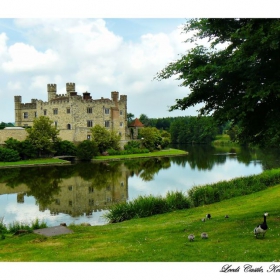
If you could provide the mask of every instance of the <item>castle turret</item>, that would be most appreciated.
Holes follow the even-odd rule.
[[[68,96],[70,96],[70,92],[75,92],[75,83],[66,83],[66,91]]]
[[[57,91],[57,87],[56,84],[49,84],[47,85],[48,97],[48,101],[49,101],[55,98],[56,96]]]
[[[119,92],[116,91],[112,91],[114,92],[111,92],[111,97],[114,102],[116,107],[118,107]]]
[[[14,96],[15,112],[15,126],[20,126],[21,124],[21,110],[20,112],[21,107],[22,97],[20,96]]]

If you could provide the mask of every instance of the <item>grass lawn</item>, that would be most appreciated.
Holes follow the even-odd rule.
[[[0,162],[0,167],[18,166],[25,165],[37,165],[44,164],[42,165],[49,164],[54,164],[69,163],[68,161],[59,159],[51,158],[48,158],[44,159],[39,159],[29,160],[25,160],[14,162]]]
[[[167,150],[163,150],[152,152],[140,154],[119,155],[107,156],[98,156],[93,159],[93,161],[111,160],[126,159],[140,158],[147,157],[153,157],[172,156],[185,155],[189,154],[185,151],[176,149],[165,149]]]
[[[88,226],[68,225],[75,233],[51,237],[46,237],[34,234],[27,234],[19,236],[7,235],[5,239],[0,241],[0,262],[51,262],[166,262],[271,262],[280,261],[280,249],[279,245],[280,231],[280,213],[279,209],[280,191],[280,184],[262,191],[249,195],[234,198],[210,205],[163,214],[145,218],[131,220],[120,223],[101,226]],[[269,228],[264,239],[255,239],[253,232],[254,227],[263,221],[263,214],[266,210],[269,214],[267,221]],[[200,221],[208,212],[213,217],[205,222]],[[200,239],[201,232],[208,232],[209,239]],[[188,234],[195,234],[194,242],[188,242]],[[229,219],[225,219],[225,215],[229,215]]]

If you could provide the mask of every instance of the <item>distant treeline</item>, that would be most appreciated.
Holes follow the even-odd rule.
[[[149,118],[145,115],[142,114],[139,119],[145,126],[149,126],[168,131],[171,135],[171,142],[180,144],[183,143],[208,143],[214,140],[216,135],[224,133],[230,127],[230,123],[222,125],[218,125],[211,116],[198,117],[194,116],[177,117],[157,118]]]
[[[4,129],[6,127],[14,127],[14,124],[9,122],[10,123],[1,122],[0,125],[0,129]]]

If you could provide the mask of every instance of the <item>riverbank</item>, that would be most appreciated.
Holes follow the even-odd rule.
[[[117,155],[113,156],[98,156],[91,160],[93,162],[112,161],[121,160],[125,160],[141,158],[162,157],[181,156],[189,154],[185,151],[176,149],[166,149],[168,150],[164,150],[153,152],[142,154]],[[28,167],[37,166],[52,165],[71,164],[71,162],[69,161],[57,158],[48,158],[44,159],[39,159],[29,160],[14,162],[0,162],[0,168],[21,167]]]
[[[279,211],[280,185],[278,185],[253,194],[237,197],[212,204],[189,209],[179,210],[146,218],[133,219],[125,222],[100,226],[89,226],[67,225],[74,232],[71,234],[49,237],[38,235],[33,233],[16,236],[8,235],[4,240],[0,240],[0,262],[111,262],[238,262],[279,262],[279,244],[280,227],[279,223],[280,217]],[[254,237],[253,230],[255,226],[263,221],[263,212],[269,212],[267,222],[269,228],[264,238],[258,239]],[[213,217],[205,222],[200,221],[208,212]],[[195,234],[194,242],[188,242],[188,234]],[[209,239],[201,239],[200,234],[207,231]],[[230,216],[226,220],[225,215]]]
[[[47,159],[42,159],[26,160],[15,162],[0,162],[0,168],[20,167],[26,167],[39,166],[52,165],[71,164],[71,162],[69,161],[64,160],[55,158],[45,158]]]
[[[161,157],[181,156],[189,155],[188,154],[188,152],[183,150],[175,149],[164,149],[166,150],[162,150],[153,152],[138,154],[119,155],[115,155],[111,156],[110,155],[106,156],[98,156],[91,160],[94,162],[97,161],[106,161],[125,160],[142,158]]]

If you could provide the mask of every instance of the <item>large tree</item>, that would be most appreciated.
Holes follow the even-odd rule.
[[[230,121],[241,129],[238,137],[241,142],[265,145],[279,145],[280,141],[280,69],[279,65],[280,59],[280,19],[243,19],[192,19],[185,24],[183,31],[193,35],[185,43],[196,42],[196,46],[188,51],[176,61],[171,63],[158,73],[155,78],[159,80],[167,79],[173,76],[182,81],[181,86],[189,87],[191,93],[182,99],[177,99],[175,105],[171,106],[170,110],[180,109],[184,110],[194,105],[201,104],[200,115],[213,115],[221,124]],[[209,39],[209,47],[201,45],[200,39]]]
[[[31,127],[26,129],[28,133],[27,140],[31,142],[35,150],[37,150],[39,156],[52,154],[55,152],[54,147],[55,142],[59,141],[60,139],[58,138],[59,130],[53,125],[53,121],[52,121],[47,117],[43,116],[39,116],[41,117],[34,119],[33,126]]]

